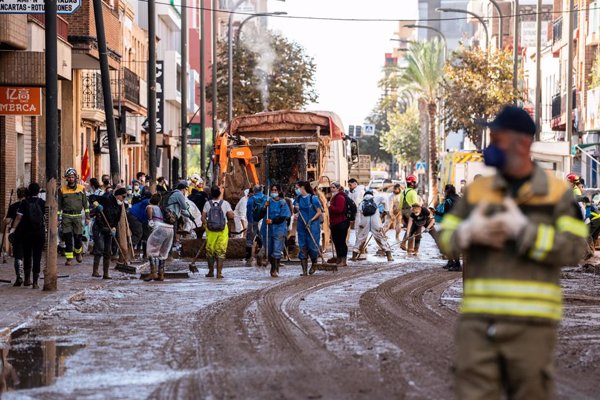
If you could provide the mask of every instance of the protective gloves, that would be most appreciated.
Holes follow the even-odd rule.
[[[477,206],[466,220],[460,224],[457,230],[458,243],[461,249],[465,249],[474,244],[487,246],[495,248],[502,248],[508,237],[508,233],[502,220],[490,218],[484,214],[489,204],[483,203]]]
[[[528,219],[519,208],[514,199],[506,197],[503,203],[506,210],[491,217],[492,221],[497,221],[501,223],[506,231],[506,233],[510,239],[517,239],[529,223]]]

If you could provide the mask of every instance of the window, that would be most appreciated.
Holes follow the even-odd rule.
[[[181,92],[181,66],[177,65],[176,80],[177,80],[176,83],[177,91],[180,92]]]
[[[597,8],[600,2],[594,1],[589,5],[589,32],[591,33],[595,33],[598,31],[600,14],[598,9]]]

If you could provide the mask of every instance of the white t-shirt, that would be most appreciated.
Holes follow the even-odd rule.
[[[225,216],[226,216],[228,212],[233,212],[233,210],[229,202],[223,200],[221,206],[221,208]],[[206,202],[202,211],[208,214],[213,203],[219,203],[220,200],[210,200]]]

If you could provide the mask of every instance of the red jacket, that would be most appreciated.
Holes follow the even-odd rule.
[[[330,225],[336,225],[344,222],[347,220],[346,213],[346,202],[344,194],[340,192],[333,196],[330,202],[329,211]]]

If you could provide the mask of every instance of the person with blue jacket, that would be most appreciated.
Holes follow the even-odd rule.
[[[270,197],[265,203],[262,209],[260,216],[263,221],[261,228],[261,236],[267,252],[266,255],[271,264],[271,269],[270,273],[272,277],[278,277],[280,260],[282,256],[287,237],[288,229],[288,224],[291,216],[291,212],[289,207],[283,196],[281,189],[278,185],[272,185],[270,191]]]
[[[246,216],[248,223],[246,234],[246,256],[245,258],[247,263],[251,263],[253,255],[252,253],[253,245],[259,233],[259,224],[260,218],[254,218],[255,211],[257,211],[256,217],[258,217],[267,198],[267,197],[262,191],[262,187],[259,185],[255,185],[252,189],[246,207]]]
[[[145,245],[150,233],[150,229],[148,225],[148,218],[146,213],[146,209],[151,198],[147,197],[132,205],[127,212],[127,219],[131,233],[132,246],[139,251],[140,247],[145,251]]]
[[[301,261],[302,271],[301,276],[308,276],[308,258],[310,258],[312,265],[311,270],[312,274],[316,270],[315,266],[319,252],[319,247],[321,236],[321,226],[320,222],[322,214],[322,207],[318,197],[314,193],[308,181],[301,181],[296,184],[295,192],[296,196],[294,203],[294,213],[298,214],[297,219],[297,234],[299,250],[299,257]]]

